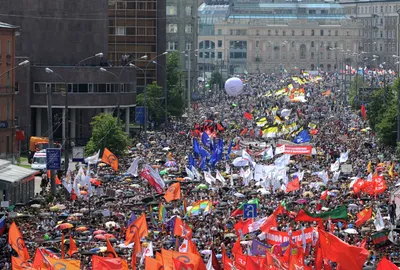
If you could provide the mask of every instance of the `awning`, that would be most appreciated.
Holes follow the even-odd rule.
[[[10,183],[15,183],[25,179],[30,180],[29,178],[33,178],[33,177],[40,172],[33,170],[14,165],[12,165],[10,161],[0,159],[0,181],[2,181]]]

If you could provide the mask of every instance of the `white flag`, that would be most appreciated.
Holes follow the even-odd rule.
[[[263,218],[262,218],[254,222],[249,225],[248,226],[249,231],[250,233],[258,230],[264,223],[267,219],[269,217],[265,217]]]
[[[201,176],[198,170],[194,167],[193,166],[192,171],[193,173],[195,178],[198,180],[201,180]]]
[[[331,164],[330,170],[332,171],[330,172],[334,172],[339,170],[340,168],[340,162],[338,159],[335,163]]]
[[[376,213],[374,224],[376,228],[376,231],[380,231],[384,229],[385,225],[384,226],[384,222],[379,209],[378,209]]]
[[[72,182],[71,178],[72,178],[70,166],[69,166],[67,170],[66,176],[63,180],[62,183],[63,185],[70,194],[72,191],[73,182]]]
[[[211,173],[205,171],[204,174],[205,181],[211,186],[213,182],[214,183],[216,182],[216,180],[211,174]]]
[[[274,156],[273,149],[271,145],[267,150],[264,151],[263,159],[266,160],[272,159]]]
[[[191,177],[191,180],[194,180],[194,175],[192,171],[186,166],[185,165],[186,174],[187,174],[190,179]]]
[[[232,173],[230,176],[230,183],[231,187],[234,186],[233,175]]]
[[[225,170],[226,174],[230,174],[230,169],[231,169],[228,163],[226,163],[225,168]]]
[[[145,257],[153,257],[154,255],[153,246],[152,242],[149,242],[147,247],[143,249],[142,256],[141,255],[140,265],[142,265],[144,261]]]
[[[185,239],[184,240],[179,248],[179,252],[184,252],[182,253],[188,252],[188,241],[189,240]]]
[[[345,163],[348,159],[349,151],[348,151],[344,153],[341,153],[340,156],[340,163]]]
[[[138,175],[138,166],[140,158],[138,157],[134,159],[131,164],[128,170],[126,171],[135,177],[139,176]]]
[[[253,167],[254,167],[256,163],[254,162],[252,158],[248,153],[247,151],[243,150],[242,151],[242,158],[243,158],[249,161],[252,166]]]
[[[79,186],[77,185],[82,185],[83,181],[85,177],[85,173],[84,173],[82,165],[81,165],[74,179],[73,186],[73,188],[78,197],[80,197],[81,196],[79,190]]]
[[[218,170],[216,170],[216,179],[220,181],[224,186],[225,184],[225,180]]]
[[[300,182],[303,180],[304,176],[304,169],[302,172],[298,171],[300,172],[293,173],[293,177],[297,176]]]
[[[213,266],[212,265],[212,253],[209,258],[206,266],[206,270],[214,270]]]
[[[339,178],[341,172],[340,171],[336,171],[336,173],[335,171],[332,179],[332,182],[337,182]]]
[[[278,158],[274,161],[275,166],[280,167],[284,167],[289,164],[290,160],[290,155],[288,154],[286,154]]]
[[[97,164],[99,158],[100,150],[97,152],[98,153],[94,155],[86,158],[85,161],[86,163],[91,164]]]

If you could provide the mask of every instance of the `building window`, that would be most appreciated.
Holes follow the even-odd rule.
[[[218,40],[218,48],[221,48],[222,46],[222,40]]]
[[[305,31],[303,30],[301,30],[301,35],[304,36],[305,36]]]
[[[7,42],[7,55],[11,55],[11,42],[9,39]]]
[[[338,36],[338,30],[335,30],[335,36]]]
[[[260,46],[260,41],[258,39],[256,42],[256,48],[259,48]]]
[[[186,6],[185,8],[185,12],[186,16],[192,16],[192,6]]]
[[[222,52],[218,52],[217,55],[218,55],[218,59],[222,59]]]
[[[259,30],[256,30],[256,35],[259,36],[260,32]]]
[[[177,33],[178,31],[178,25],[176,24],[167,24],[167,33]]]
[[[311,52],[311,59],[314,59],[314,52]]]
[[[218,35],[222,35],[222,29],[218,29],[217,33],[218,31]]]
[[[321,29],[320,32],[320,36],[324,36],[324,30]]]
[[[275,30],[275,35],[278,36],[279,34],[278,30]]]
[[[315,30],[311,30],[311,36],[314,36],[315,34]]]
[[[116,30],[116,35],[121,36],[127,35],[126,34],[126,28],[124,27],[119,26],[116,28],[117,32]]]
[[[350,36],[350,31],[347,30],[346,32],[346,36]]]
[[[267,33],[268,36],[272,35],[271,34],[271,30],[268,30]]]
[[[185,27],[185,33],[192,33],[192,25],[190,24],[186,24]]]
[[[178,48],[178,42],[168,42],[168,46],[167,47],[169,51],[176,51]]]
[[[292,36],[295,36],[295,30],[292,30]]]
[[[314,41],[311,41],[311,46],[313,49],[314,45]]]
[[[301,44],[300,47],[300,59],[306,59],[306,46],[303,44]]]
[[[286,31],[284,29],[282,32],[283,37],[284,36],[286,36]]]
[[[166,9],[166,15],[171,16],[173,16],[177,15],[177,6],[167,6]]]
[[[192,49],[192,42],[186,42],[186,49],[187,51],[191,51]]]

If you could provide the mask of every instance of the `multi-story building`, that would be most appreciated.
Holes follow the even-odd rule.
[[[398,27],[400,10],[400,2],[396,0],[366,0],[362,1],[348,0],[340,0],[340,3],[345,7],[347,16],[355,21],[360,21],[363,26],[362,34],[363,50],[367,59],[365,64],[375,66],[384,63],[387,68],[396,68],[395,63],[399,61],[398,57],[392,57],[398,55],[399,41]],[[372,62],[374,54],[376,60]]]
[[[199,35],[199,65],[203,63],[206,68],[209,66],[220,69],[230,74],[247,72],[251,73],[266,72],[279,72],[284,70],[294,72],[299,69],[313,70],[320,69],[331,72],[338,68],[338,63],[343,61],[350,62],[355,62],[359,61],[362,46],[361,27],[360,23],[346,17],[344,7],[337,3],[327,3],[312,0],[293,3],[281,0],[257,2],[234,0],[225,12],[226,19],[215,22],[213,26],[214,31],[210,31],[208,35]],[[208,9],[221,10],[221,6],[209,6]],[[198,16],[202,16],[200,11]],[[225,15],[221,11],[221,16]],[[199,22],[203,22],[201,17]]]
[[[18,63],[26,59],[30,60],[31,66],[16,69],[16,84],[19,91],[15,96],[17,125],[25,132],[26,141],[22,143],[22,151],[27,150],[28,141],[31,135],[44,136],[49,136],[49,124],[47,120],[47,110],[48,100],[45,93],[51,91],[54,139],[59,142],[73,142],[77,145],[81,145],[87,142],[91,135],[91,129],[90,124],[92,117],[102,112],[116,112],[117,105],[121,108],[121,118],[125,123],[127,132],[135,104],[136,82],[136,69],[127,67],[122,71],[123,67],[110,67],[106,57],[108,50],[108,25],[109,21],[107,0],[91,0],[61,1],[43,0],[39,1],[21,0],[0,0],[0,21],[5,21],[21,27],[21,33],[16,39],[16,58]],[[110,73],[100,71],[100,67],[106,68]],[[104,52],[105,57],[95,57],[100,55]],[[64,109],[67,102],[68,110]]]
[[[166,90],[165,87],[166,72],[165,68],[166,62],[166,27],[166,6],[165,1],[151,0],[108,0],[109,35],[108,46],[108,57],[113,66],[120,66],[130,62],[139,67],[137,74],[137,81],[138,91],[142,91],[146,85],[155,81]]]
[[[198,0],[167,0],[166,9],[167,23],[166,27],[167,37],[167,51],[177,51],[181,52],[181,65],[184,71],[184,80],[186,89],[188,88],[189,82],[191,82],[190,89],[193,90],[194,84],[197,78],[196,76],[197,72],[197,59],[196,54],[198,35],[197,28],[198,30],[197,17]],[[189,59],[190,61],[190,68],[189,65]],[[190,75],[189,72],[189,67],[190,69]]]
[[[13,69],[16,65],[15,56],[15,46],[16,34],[19,33],[19,27],[5,23],[0,22],[0,158],[12,158],[16,152],[15,133],[15,82],[15,73]]]

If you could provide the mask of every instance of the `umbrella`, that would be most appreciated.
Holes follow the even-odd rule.
[[[75,230],[79,232],[86,231],[88,230],[88,227],[84,226],[82,226],[75,229]]]
[[[233,233],[227,233],[229,234],[225,234],[224,237],[225,238],[233,238],[238,237]]]
[[[314,195],[311,191],[307,191],[303,193],[303,196],[306,197],[306,196],[313,197]]]
[[[113,221],[109,221],[105,223],[106,228],[119,227],[119,224]]]
[[[104,230],[97,230],[93,232],[93,235],[102,234],[106,233],[105,232]]]
[[[176,162],[174,161],[167,161],[164,165],[167,167],[175,167],[176,166]]]
[[[197,187],[197,189],[208,189],[208,186],[205,184],[199,184]]]
[[[107,238],[117,238],[112,234],[104,234],[104,237]]]
[[[358,205],[354,204],[350,204],[349,203],[348,208],[353,209],[357,209],[360,207]]]
[[[85,216],[81,213],[74,213],[69,216],[77,217],[80,217]]]
[[[243,198],[246,196],[241,193],[237,192],[234,194],[233,193],[234,196],[239,198]]]
[[[29,207],[34,208],[39,208],[42,206],[39,204],[33,204]]]
[[[140,185],[138,184],[133,184],[131,185],[130,186],[130,187],[135,188],[140,188]]]
[[[51,212],[52,211],[58,211],[62,210],[57,207],[59,206],[53,206],[49,208]]]
[[[307,202],[307,200],[305,199],[298,199],[296,202],[299,204],[306,204]]]
[[[106,240],[106,237],[105,236],[101,234],[98,234],[94,236],[95,239],[100,240]]]
[[[83,195],[87,195],[89,193],[87,191],[83,190],[79,192],[81,193],[79,194]]]
[[[356,230],[352,228],[348,228],[343,231],[349,234],[358,234],[357,230]]]
[[[61,224],[56,226],[55,228],[59,230],[69,229],[74,227],[73,224],[69,223],[63,223]]]

